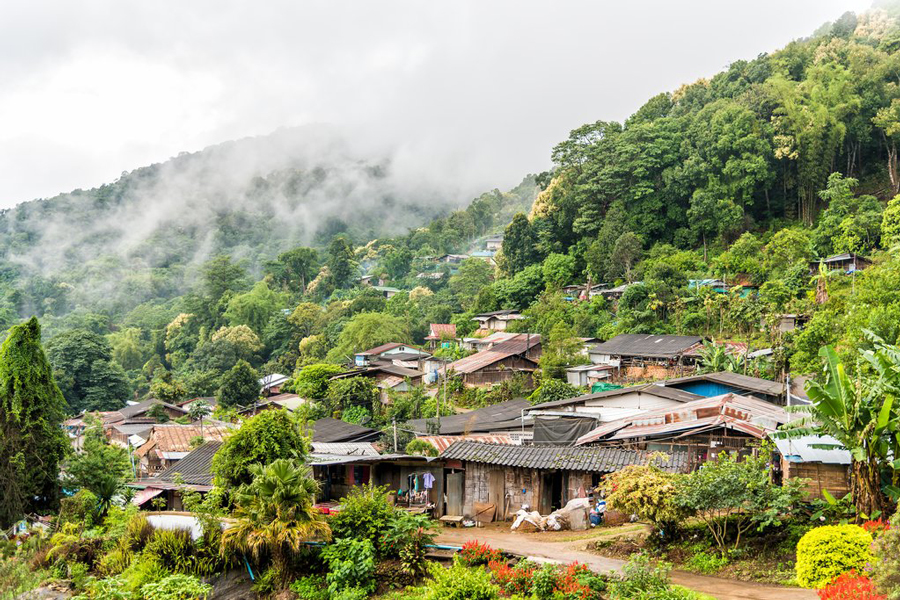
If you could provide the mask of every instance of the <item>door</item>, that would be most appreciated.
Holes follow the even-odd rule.
[[[505,473],[501,470],[492,470],[489,474],[488,502],[494,504],[495,508],[495,516],[496,520],[502,521],[506,519],[505,499]]]
[[[463,510],[464,474],[464,472],[452,473],[446,476],[447,493],[447,514],[451,516],[463,516]]]

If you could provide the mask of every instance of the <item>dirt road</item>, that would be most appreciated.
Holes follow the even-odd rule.
[[[542,534],[513,532],[490,526],[486,528],[445,529],[441,533],[436,543],[461,546],[466,541],[475,540],[514,554],[550,559],[566,563],[577,561],[587,565],[596,572],[618,571],[625,561],[602,557],[586,550],[590,534],[581,539],[573,532],[546,533]],[[671,577],[673,582],[688,588],[707,594],[721,600],[812,600],[817,598],[815,591],[742,582],[675,571]]]

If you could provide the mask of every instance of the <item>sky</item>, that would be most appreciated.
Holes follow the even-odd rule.
[[[719,72],[734,60],[751,58],[804,36],[848,10],[865,11],[871,0],[703,0],[415,1],[269,0],[265,2],[88,0],[4,0],[0,12],[0,207],[115,180],[120,173],[227,140],[270,133],[278,128],[315,124],[333,124],[364,147],[389,148],[398,162],[436,180],[447,179],[469,193],[514,186],[525,174],[548,169],[550,150],[576,126],[598,120],[623,120],[653,95]]]

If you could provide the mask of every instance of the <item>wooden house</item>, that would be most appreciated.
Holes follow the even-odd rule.
[[[680,376],[693,371],[698,358],[687,353],[702,342],[703,338],[696,336],[642,334],[622,334],[604,342],[596,345],[589,349],[589,357],[593,364],[613,366],[616,370],[613,379],[621,379],[627,381],[653,379],[663,379]]]
[[[510,322],[523,319],[525,317],[517,310],[499,310],[476,315],[472,318],[479,323],[479,330],[486,331],[505,331],[508,327]]]
[[[824,265],[828,271],[840,271],[846,274],[851,274],[865,269],[872,265],[872,261],[869,259],[854,253],[844,253],[825,258],[820,260],[813,260],[809,262],[810,270],[810,274],[814,275],[818,273],[820,264]]]
[[[494,345],[487,349],[453,362],[439,370],[440,375],[445,373],[461,377],[464,384],[470,386],[478,386],[493,385],[507,380],[518,374],[523,374],[528,377],[537,369],[541,350],[541,336],[537,334],[519,334],[514,337]]]

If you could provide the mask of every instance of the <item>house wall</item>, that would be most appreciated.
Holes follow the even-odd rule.
[[[823,497],[822,491],[827,490],[829,494],[836,498],[841,498],[850,492],[850,474],[848,465],[832,464],[825,464],[818,462],[801,463],[793,462],[782,459],[782,469],[784,478],[801,478],[810,480],[803,488],[810,494],[810,499]]]
[[[506,507],[496,507],[496,520],[502,520],[502,513],[505,508],[507,519],[511,518],[523,505],[528,505],[531,510],[540,510],[542,495],[551,493],[543,486],[544,475],[551,474],[557,470],[546,470],[515,468],[469,462],[465,462],[464,514],[473,516],[475,502],[486,503],[490,501],[490,472],[500,470],[504,476],[504,493],[506,501]],[[563,504],[574,498],[583,497],[591,492],[594,480],[599,478],[600,474],[577,471],[565,471],[561,473],[563,478],[562,499]]]
[[[650,364],[638,365],[634,364],[618,370],[613,373],[612,380],[621,382],[648,381],[646,380],[656,381],[684,376],[692,374],[695,370],[694,366],[680,365]]]
[[[511,378],[518,372],[525,372],[530,378],[530,371],[535,368],[534,362],[526,360],[519,356],[511,356],[471,373],[466,373],[462,374],[464,384],[472,386],[486,385],[499,383]]]

